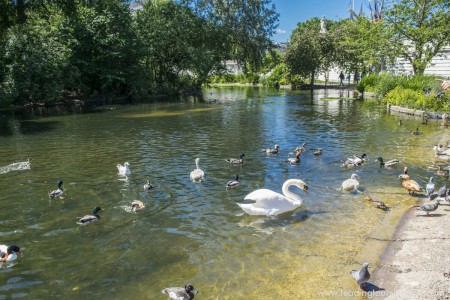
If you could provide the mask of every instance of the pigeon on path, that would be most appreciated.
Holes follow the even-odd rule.
[[[369,264],[369,263],[365,262],[367,263],[363,263],[362,268],[359,270],[353,270],[352,269],[351,274],[358,284],[361,289],[363,289],[365,285],[365,284],[370,278],[370,274],[368,270]]]
[[[435,201],[437,202],[427,204],[420,206],[420,209],[426,212],[427,217],[431,211],[432,212],[435,211],[438,207],[440,203],[440,200]]]

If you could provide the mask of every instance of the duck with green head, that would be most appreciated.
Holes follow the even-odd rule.
[[[86,215],[80,219],[77,223],[77,224],[82,225],[86,225],[100,220],[100,215],[99,217],[98,212],[102,209],[99,207],[95,207],[93,210],[93,211],[92,215]]]

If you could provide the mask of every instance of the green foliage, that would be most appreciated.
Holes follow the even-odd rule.
[[[65,45],[63,34],[65,31],[62,25],[61,18],[57,15],[53,15],[48,21],[40,19],[29,18],[27,24],[14,26],[9,29],[5,41],[5,59],[8,65],[7,71],[1,84],[3,91],[3,104],[8,103],[12,103],[22,105],[28,102],[54,102],[59,98],[65,86],[70,85],[70,77],[69,59],[71,52]]]
[[[398,86],[385,95],[383,102],[385,103],[389,103],[393,105],[406,107],[416,109],[425,109],[429,111],[448,111],[450,108],[450,104],[448,95],[441,98],[436,98],[436,94],[431,94],[427,96],[421,91],[411,89]]]

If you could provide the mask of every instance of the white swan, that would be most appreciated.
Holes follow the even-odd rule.
[[[199,164],[200,158],[196,158],[195,161],[196,165],[196,169],[190,173],[190,177],[193,181],[197,181],[203,179],[204,175],[204,171],[199,168]]]
[[[341,187],[343,191],[355,191],[359,192],[358,189],[359,185],[359,181],[356,179],[360,177],[358,175],[354,173],[355,174],[352,174],[350,179],[347,179],[343,182]]]
[[[263,215],[267,216],[278,215],[295,209],[302,205],[302,198],[289,190],[289,186],[295,186],[301,189],[306,193],[309,187],[300,179],[290,179],[285,181],[282,187],[282,191],[284,195],[280,194],[268,189],[258,189],[245,196],[244,200],[254,200],[256,203],[237,203],[244,211],[246,213],[250,215]]]
[[[125,162],[124,165],[118,164],[117,163],[118,174],[123,176],[127,176],[131,175],[131,171],[130,166],[128,162]]]

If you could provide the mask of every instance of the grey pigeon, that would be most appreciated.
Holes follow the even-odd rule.
[[[199,292],[198,291],[194,289],[193,285],[191,284],[186,284],[184,288],[182,287],[175,287],[165,288],[161,291],[164,295],[165,294],[169,295],[169,299],[180,300],[189,300],[194,299],[195,294]]]
[[[360,288],[364,289],[365,284],[370,278],[370,274],[368,270],[369,264],[369,263],[365,262],[367,263],[363,263],[362,268],[359,270],[353,270],[350,272],[351,274],[358,284]]]
[[[431,211],[432,212],[435,211],[438,207],[440,203],[440,200],[435,201],[437,202],[427,204],[420,206],[420,209],[426,212],[427,217]]]
[[[429,182],[426,186],[427,197],[430,198],[433,193],[435,189],[435,185],[433,181],[433,177],[430,177]]]
[[[437,193],[438,197],[445,198],[447,194],[447,188],[445,184],[444,186],[443,186],[439,189]]]

